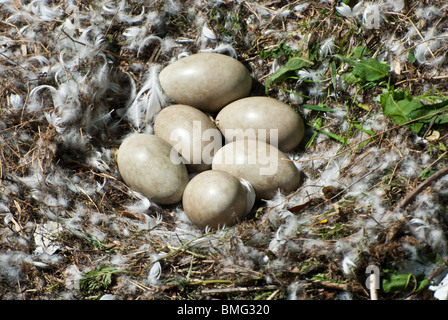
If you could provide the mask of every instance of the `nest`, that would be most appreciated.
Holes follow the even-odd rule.
[[[383,114],[377,98],[387,85],[376,82],[349,82],[331,73],[342,74],[347,66],[334,56],[353,57],[356,48],[365,48],[371,57],[392,67],[385,82],[416,95],[431,94],[438,101],[447,95],[446,37],[442,32],[446,26],[447,7],[442,0],[409,4],[389,0],[384,7],[347,8],[335,1],[299,1],[289,4],[284,1],[159,1],[85,2],[35,0],[31,1],[4,1],[0,10],[0,72],[1,76],[0,109],[0,299],[97,299],[101,298],[162,300],[200,299],[434,299],[434,288],[446,273],[447,225],[446,129],[431,122],[418,134]],[[289,104],[304,116],[309,127],[299,149],[288,155],[303,174],[303,183],[296,192],[257,203],[250,215],[234,227],[201,232],[188,221],[180,205],[160,206],[128,188],[121,179],[113,156],[124,137],[135,132],[152,132],[151,116],[170,102],[157,89],[155,71],[184,55],[204,51],[214,51],[233,56],[245,64],[255,80],[252,95],[266,94]],[[293,57],[309,58],[315,52],[315,63],[266,88],[264,83]],[[367,287],[369,265],[378,267],[382,288]],[[409,284],[388,290],[383,287],[398,275],[410,275]],[[367,21],[366,9],[381,12],[378,29]],[[338,69],[326,68],[330,60]]]

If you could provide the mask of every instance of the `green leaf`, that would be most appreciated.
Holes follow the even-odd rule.
[[[429,280],[426,278],[425,278],[421,280],[417,278],[417,280],[420,280],[418,285],[415,291],[416,292],[418,292],[422,290],[428,286],[429,284]]]
[[[416,117],[420,117],[426,115],[430,115],[436,112],[441,112],[441,113],[437,115],[437,118],[434,123],[437,124],[443,124],[448,123],[448,115],[441,111],[447,110],[448,112],[448,99],[445,99],[444,101],[436,103],[422,105],[424,106],[416,113],[414,113],[409,116]],[[429,118],[425,119],[428,124],[431,120],[432,122],[433,117],[427,117]]]
[[[338,141],[345,145],[347,143],[347,139],[346,138],[330,132],[324,130],[320,130],[320,132],[321,132]]]
[[[424,169],[420,174],[421,179],[425,180],[426,179],[433,175],[434,173],[438,172],[438,170],[432,169]]]
[[[270,58],[274,59],[279,57],[284,56],[288,58],[292,55],[292,51],[291,47],[283,43],[281,43],[277,46],[269,50],[264,50],[259,53],[260,58]]]
[[[318,117],[314,125],[308,124],[311,126],[315,129],[316,129],[313,134],[309,141],[307,143],[305,148],[307,149],[308,148],[311,146],[315,138],[317,137],[318,131],[321,128],[322,124],[322,118],[320,117]]]
[[[345,145],[347,142],[347,138],[338,135],[324,130],[319,129],[320,127],[319,125],[319,127],[311,125],[316,131],[323,133],[336,140],[340,142]]]
[[[364,56],[370,55],[371,53],[371,51],[366,47],[361,45],[356,47],[352,50],[352,59],[360,59]]]
[[[410,117],[410,113],[414,112],[422,106],[421,102],[417,99],[415,99],[411,96],[403,94],[403,92],[399,91],[393,91],[392,93],[384,92],[381,96],[380,100],[384,115],[391,117],[394,120],[396,124],[401,125],[414,119]],[[411,129],[416,133],[420,131],[423,125],[422,123],[414,123],[410,125]]]
[[[359,130],[369,135],[373,135],[376,133],[372,130],[369,130],[362,127],[360,124],[356,123],[352,123],[353,126]],[[358,148],[361,149],[366,145],[368,144],[376,138],[370,138],[372,139],[368,139],[361,143]]]
[[[270,87],[271,84],[276,82],[280,82],[284,80],[288,75],[290,73],[312,65],[313,63],[312,61],[296,56],[290,59],[286,62],[284,66],[279,69],[265,81],[265,87],[266,93]]]
[[[408,53],[408,58],[410,63],[413,64],[416,60],[415,56],[414,55],[413,51],[409,50]]]
[[[330,108],[325,107],[321,105],[315,105],[303,104],[302,106],[305,108],[312,110],[326,112],[334,112],[334,110]]]
[[[406,289],[412,289],[412,292],[418,292],[425,288],[429,285],[429,281],[425,275],[423,274],[416,276],[412,273],[402,274],[385,270],[386,277],[383,279],[382,284],[383,291],[386,293],[397,293],[402,291]],[[412,285],[410,285],[412,279]]]
[[[403,290],[408,286],[412,276],[412,274],[404,274],[392,273],[394,274],[390,274],[387,278],[383,279],[382,284],[383,291],[386,293],[395,293],[399,292]]]
[[[419,98],[413,96],[408,93],[401,90],[395,90],[392,88],[386,90],[381,94],[380,99],[381,106],[384,114],[390,117],[399,125],[418,119],[420,119],[408,125],[417,135],[421,130],[425,123],[428,123],[434,120],[435,124],[441,124],[448,123],[448,115],[441,113],[445,110],[448,110],[448,100],[437,103],[429,104],[422,104]],[[433,114],[437,112],[441,112],[436,115]],[[438,118],[434,119],[435,115]]]
[[[344,62],[345,62],[352,66],[356,66],[357,62],[354,60],[344,56],[342,55],[337,54],[333,55],[333,56],[339,59]]]
[[[379,81],[388,75],[390,69],[388,65],[380,62],[373,58],[371,58],[362,60],[356,64],[352,72],[356,76],[369,82]]]
[[[332,60],[330,63],[331,79],[332,79],[333,89],[336,96],[337,94],[337,87],[336,70],[336,66],[334,61]]]
[[[107,289],[111,285],[112,281],[112,275],[119,273],[124,273],[125,271],[117,269],[116,268],[103,265],[100,265],[94,270],[84,273],[83,278],[80,279],[80,290],[88,294],[98,293],[96,292]]]
[[[282,70],[282,72],[287,72],[301,69],[302,68],[307,67],[313,64],[313,62],[309,60],[299,57],[296,56],[288,60],[282,68],[275,73],[279,73],[280,70]]]
[[[347,143],[347,138],[324,130],[320,129],[322,124],[322,119],[320,118],[318,118],[315,125],[309,124],[312,127],[317,131],[315,132],[320,132],[325,134],[334,139],[340,142],[344,145]]]
[[[360,125],[356,123],[353,123],[353,127],[354,126],[359,130],[370,135],[372,135],[376,133],[372,130],[365,129]]]
[[[360,78],[356,76],[352,73],[351,72],[344,75],[343,76],[343,80],[348,84],[354,84],[360,81]]]

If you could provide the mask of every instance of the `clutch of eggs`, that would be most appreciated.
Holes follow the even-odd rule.
[[[199,53],[180,59],[164,68],[158,76],[164,91],[175,104],[164,108],[157,115],[154,124],[154,134],[134,134],[123,141],[117,153],[117,161],[119,172],[127,185],[158,204],[167,205],[182,202],[184,211],[191,222],[201,229],[230,226],[243,219],[253,206],[256,199],[271,199],[278,190],[287,193],[295,191],[300,183],[300,173],[284,152],[289,152],[297,147],[304,135],[304,124],[300,115],[285,103],[266,97],[248,97],[253,82],[247,69],[236,59],[218,53]],[[209,115],[216,115],[215,122]],[[189,173],[195,175],[190,180]]]

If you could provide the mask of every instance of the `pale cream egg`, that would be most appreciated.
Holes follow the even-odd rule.
[[[270,97],[255,96],[240,99],[229,104],[222,109],[218,114],[216,118],[216,124],[225,137],[226,141],[230,141],[247,138],[261,140],[275,146],[284,152],[289,152],[296,148],[302,140],[305,133],[304,122],[300,114],[287,104]]]
[[[211,164],[215,151],[219,149],[222,144],[222,134],[216,127],[213,121],[203,112],[191,106],[177,104],[166,107],[160,111],[156,117],[154,125],[154,134],[168,142],[176,149],[183,158],[189,172],[200,172],[211,169]]]
[[[168,142],[152,134],[133,134],[124,140],[121,144],[117,152],[116,157],[118,168],[121,176],[125,183],[132,189],[140,193],[149,199],[161,205],[173,204],[181,201],[184,190],[189,180],[189,176],[185,164],[174,161],[172,147]]]
[[[262,141],[256,140],[243,139],[234,141],[227,144],[217,151],[212,163],[212,169],[225,171],[230,173],[238,178],[248,180],[255,190],[257,199],[271,199],[279,190],[284,193],[289,194],[297,189],[301,180],[300,172],[294,164],[284,153],[275,147]]]
[[[163,68],[159,75],[160,84],[167,96],[176,103],[188,105],[195,107],[205,112],[217,113],[223,107],[229,103],[238,99],[248,96],[252,87],[252,79],[250,73],[240,61],[224,54],[214,53],[198,53],[180,59],[170,64]]]
[[[208,228],[213,229],[225,227],[229,227],[240,221],[246,215],[248,207],[248,200],[244,186],[239,179],[227,172],[218,170],[209,170],[200,173],[193,177],[186,187],[182,200],[184,212],[192,223],[200,229]]]

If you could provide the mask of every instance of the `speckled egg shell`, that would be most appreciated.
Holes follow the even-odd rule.
[[[290,161],[288,161],[286,155],[275,147],[262,141],[244,139],[234,141],[227,144],[217,151],[213,160],[212,165],[212,170],[220,170],[228,172],[240,179],[244,179],[250,182],[255,190],[257,199],[270,199],[275,195],[278,190],[288,194],[296,190],[300,183],[300,173],[294,164]]]
[[[246,192],[239,179],[227,172],[215,170],[209,170],[200,173],[191,179],[186,188],[182,200],[184,212],[192,223],[201,229],[208,227],[212,229],[225,226],[229,227],[238,222],[246,213]]]
[[[167,96],[176,103],[188,105],[195,107],[205,112],[217,112],[227,104],[231,102],[249,95],[252,85],[252,80],[248,71],[242,63],[235,59],[226,55],[215,53],[199,53],[182,58],[167,66],[160,72],[159,77],[160,83]]]
[[[212,120],[203,112],[191,106],[177,104],[166,107],[159,112],[155,120],[154,127],[154,134],[168,142],[184,157],[187,168],[190,172],[200,172],[211,169],[211,161],[214,155],[214,150],[217,150],[222,143],[222,136]]]
[[[216,124],[228,141],[236,140],[245,138],[251,138],[260,139],[277,147],[284,152],[290,151],[297,147],[303,138],[304,134],[304,123],[302,118],[299,113],[286,104],[273,98],[257,96],[258,97],[249,97],[237,100],[224,107],[218,114],[216,118]]]
[[[189,180],[187,169],[183,163],[176,164],[172,162],[170,157],[172,146],[164,140],[151,134],[134,134],[123,141],[118,150],[116,157],[119,171],[122,178],[127,185],[132,189],[142,194],[149,199],[159,204],[173,204],[179,202],[182,198],[184,190]]]

